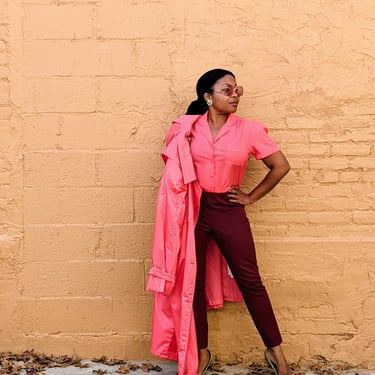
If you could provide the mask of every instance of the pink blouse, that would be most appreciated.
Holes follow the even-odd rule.
[[[221,193],[226,192],[233,186],[240,186],[244,175],[247,162],[252,154],[257,160],[262,159],[280,150],[279,146],[272,140],[268,134],[268,129],[260,122],[252,121],[230,114],[226,122],[220,130],[214,141],[212,137],[207,119],[207,114],[204,114],[196,123],[192,130],[190,148],[199,184],[204,191]]]

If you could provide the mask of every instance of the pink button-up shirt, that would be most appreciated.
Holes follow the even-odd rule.
[[[191,152],[197,176],[198,181],[203,191],[221,193],[226,192],[233,186],[240,186],[245,172],[247,162],[252,154],[258,160],[266,157],[280,150],[279,146],[272,140],[268,134],[268,129],[260,122],[252,121],[230,114],[226,122],[220,130],[214,141],[209,128],[206,114],[199,119],[193,128],[191,134]]]

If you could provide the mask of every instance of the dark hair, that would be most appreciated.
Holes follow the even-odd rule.
[[[187,110],[186,115],[195,115],[204,114],[208,109],[207,103],[204,98],[204,94],[208,93],[213,91],[212,87],[216,82],[218,80],[226,75],[231,75],[235,79],[235,75],[231,72],[227,70],[221,69],[213,69],[203,74],[198,80],[196,86],[196,91],[198,98],[190,103]]]

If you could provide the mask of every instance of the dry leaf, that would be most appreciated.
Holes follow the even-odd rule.
[[[151,363],[143,363],[141,367],[140,365],[140,369],[144,372],[155,371],[159,372],[162,371],[162,368],[158,366],[156,366]]]
[[[128,374],[130,371],[129,367],[126,365],[122,365],[118,368],[117,372],[120,374]]]

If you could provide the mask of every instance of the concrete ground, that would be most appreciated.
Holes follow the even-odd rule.
[[[41,372],[33,372],[22,370],[19,375],[27,375],[32,374],[39,375],[43,374],[48,375],[98,375],[111,374],[115,375],[127,373],[126,368],[121,365],[108,365],[87,360],[82,360],[81,364],[88,367],[69,366],[64,368],[51,367],[46,369]],[[272,371],[264,365],[251,365],[248,367],[244,366],[240,367],[236,366],[224,366],[215,371],[208,371],[206,375],[272,375]],[[165,375],[177,375],[177,369],[176,364],[172,362],[152,362],[149,367],[154,366],[155,370],[147,370],[147,367],[141,368],[127,372],[131,375],[137,375],[144,374],[156,375],[160,374]],[[313,371],[295,371],[295,375],[334,375],[338,374],[343,375],[375,375],[375,371],[369,370],[354,369],[350,370],[336,370],[328,367]],[[130,364],[142,366],[143,362],[128,362]]]

